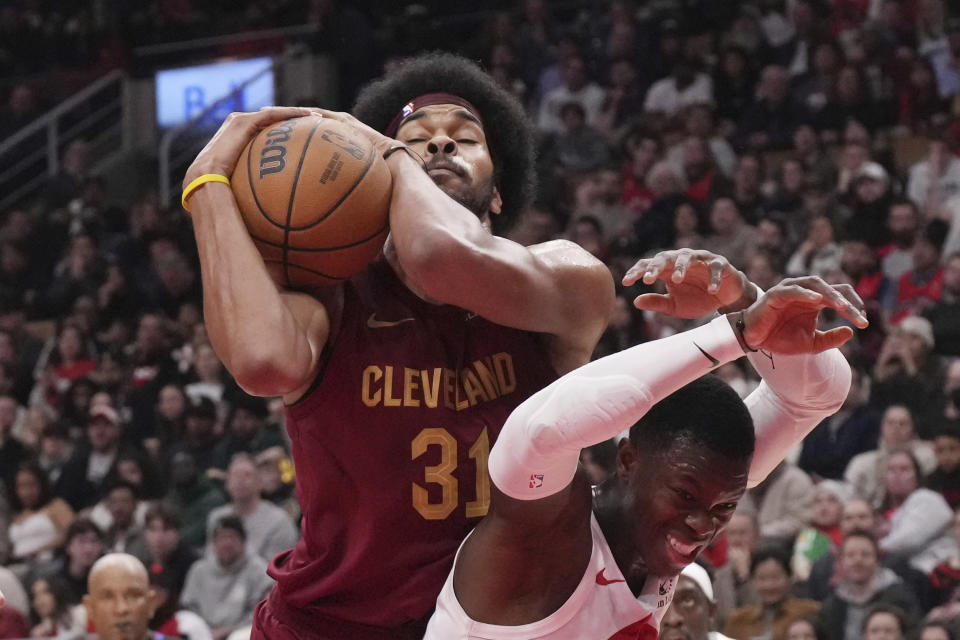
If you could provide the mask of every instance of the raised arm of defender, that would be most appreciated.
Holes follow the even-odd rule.
[[[704,326],[660,340],[645,343],[591,363],[567,375],[525,401],[509,418],[489,459],[491,479],[500,492],[516,500],[538,500],[566,490],[574,479],[580,449],[614,436],[635,423],[653,404],[718,366],[745,354],[733,327],[734,317],[723,316]],[[817,353],[842,344],[853,335],[849,328],[817,332],[816,317],[821,308],[832,307],[862,327],[863,321],[851,310],[846,299],[817,277],[787,281],[767,292],[744,313],[745,327],[743,337],[747,344],[781,354]],[[831,398],[843,399],[850,379],[839,374],[848,369],[840,355],[794,357],[793,366],[800,364],[803,372],[836,374],[819,382],[835,387],[837,392],[828,394],[825,406],[786,401],[768,388],[761,389],[754,405],[761,413],[754,416],[760,433],[766,435],[768,451],[761,456],[765,468],[774,456],[786,453],[780,445],[795,438],[836,407]],[[505,502],[501,505],[525,520],[528,512],[522,507]],[[779,428],[790,436],[774,439],[769,434]],[[806,365],[804,358],[823,360],[824,366]],[[495,499],[492,510],[500,510]]]

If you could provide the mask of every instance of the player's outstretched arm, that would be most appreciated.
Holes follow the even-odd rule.
[[[757,435],[756,449],[751,467],[748,486],[754,486],[763,480],[784,458],[793,446],[799,442],[821,421],[838,410],[846,396],[850,378],[849,364],[838,350],[828,350],[823,352],[779,356],[775,362],[759,352],[748,352],[749,359],[764,381],[745,401],[753,416]],[[722,256],[701,250],[682,249],[661,252],[650,258],[638,261],[625,275],[623,285],[629,286],[641,280],[649,285],[660,279],[668,290],[662,294],[649,293],[638,296],[634,302],[638,308],[686,318],[700,317],[716,310],[727,311],[743,309],[751,304],[760,290]],[[794,279],[805,287],[835,298],[838,303],[847,305],[849,312],[862,321],[863,302],[850,285],[830,286],[818,277]]]
[[[783,460],[792,448],[823,420],[838,411],[848,394],[851,377],[850,367],[842,353],[836,348],[813,354],[780,355],[773,359],[759,352],[747,353],[750,362],[762,378],[761,385],[744,400],[753,418],[756,434],[756,445],[748,480],[748,487],[756,486]],[[833,298],[836,305],[846,308],[846,315],[859,329],[866,326],[863,302],[850,285],[829,285],[819,278],[810,276],[791,280]]]
[[[816,329],[819,310],[830,306],[859,326],[864,326],[843,300],[810,288],[802,281],[786,281],[773,288],[743,312],[744,329],[739,337],[735,325],[741,314],[723,316],[706,325],[674,336],[642,344],[591,363],[565,375],[521,404],[508,419],[490,456],[489,470],[494,489],[490,513],[464,545],[455,570],[455,587],[462,606],[475,619],[506,624],[517,623],[497,620],[497,610],[519,594],[530,594],[538,587],[525,581],[558,579],[544,573],[544,567],[564,567],[588,561],[590,500],[586,480],[576,481],[580,449],[610,438],[633,425],[659,400],[724,363],[742,356],[747,348],[764,348],[777,353],[813,353],[833,348],[852,338],[853,331],[846,327],[823,332]],[[488,568],[511,565],[508,575]],[[542,543],[545,535],[551,536],[549,546]]]
[[[272,396],[294,394],[311,380],[329,329],[329,322],[323,305],[311,296],[281,292],[271,279],[263,262],[245,227],[229,185],[214,182],[205,184],[190,196],[189,205],[200,259],[204,301],[204,314],[207,331],[216,352],[241,387],[253,395]],[[300,108],[272,107],[256,113],[232,114],[190,166],[184,179],[184,186],[202,174],[231,175],[241,152],[259,130],[281,120],[311,114],[309,110]]]
[[[443,192],[418,163],[407,153],[392,153],[387,161],[394,178],[390,214],[391,240],[406,280],[417,290],[434,300],[472,311],[496,323],[524,330],[553,335],[560,339],[562,349],[575,355],[553,359],[563,372],[586,361],[607,324],[612,307],[614,292],[613,280],[606,266],[578,245],[567,241],[553,241],[529,248],[490,233],[473,213]],[[403,142],[386,137],[345,113],[316,110],[320,114],[354,125],[383,153]],[[499,210],[496,199],[490,209]]]

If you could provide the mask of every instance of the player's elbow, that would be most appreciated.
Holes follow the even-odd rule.
[[[849,364],[844,356],[836,349],[830,355],[834,358],[835,364],[833,375],[829,377],[828,382],[821,396],[825,409],[833,413],[840,409],[848,396],[852,380],[852,373]]]
[[[304,385],[308,373],[294,360],[287,360],[278,358],[273,354],[260,355],[254,354],[246,354],[231,361],[228,368],[239,386],[248,394],[263,397],[272,397],[285,395]]]

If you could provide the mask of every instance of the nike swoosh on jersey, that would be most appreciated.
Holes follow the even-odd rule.
[[[605,569],[601,569],[598,573],[596,577],[596,582],[598,585],[605,586],[615,583],[622,582],[627,582],[623,579],[606,579],[603,574]]]
[[[375,319],[376,314],[373,312],[367,321],[367,327],[375,329],[392,327],[407,322],[412,322],[416,320],[413,317],[405,318],[395,321],[384,321]]]
[[[720,364],[718,360],[694,342],[694,346],[696,346],[701,353],[707,358],[708,358],[714,368]]]

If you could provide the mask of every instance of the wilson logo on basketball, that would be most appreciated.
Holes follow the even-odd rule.
[[[262,150],[259,165],[259,176],[261,180],[267,175],[280,172],[285,168],[287,151],[285,143],[289,141],[293,130],[295,121],[291,120],[268,131],[265,145]]]

